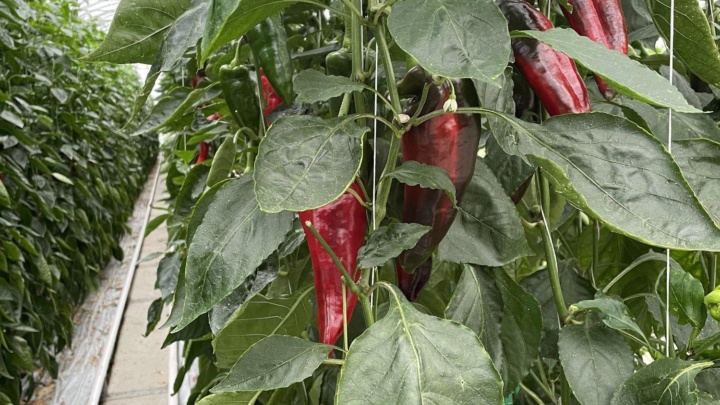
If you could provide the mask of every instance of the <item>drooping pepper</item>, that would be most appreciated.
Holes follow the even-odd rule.
[[[233,117],[239,126],[243,127],[247,127],[254,131],[258,131],[260,123],[260,107],[257,92],[257,82],[256,75],[249,70],[239,59],[240,55],[240,45],[239,43],[236,52],[236,57],[230,64],[221,66],[219,71],[221,88],[224,97]]]
[[[573,6],[572,14],[563,8],[563,12],[574,30],[580,34],[604,45],[609,49],[628,54],[628,38],[625,20],[620,0],[568,0],[568,4]],[[615,96],[615,91],[599,77],[594,76],[599,88],[604,97],[609,100]]]
[[[462,200],[466,187],[470,183],[474,170],[480,136],[480,124],[476,115],[469,114],[446,114],[429,120],[416,127],[411,128],[402,138],[402,155],[404,163],[411,160],[445,169],[455,187],[458,203]],[[448,196],[441,190],[404,185],[403,222],[431,226],[431,230],[421,238],[415,247],[402,253],[397,260],[397,270],[401,289],[410,300],[414,300],[429,278],[431,266],[430,256],[447,233],[455,218],[457,212]],[[409,115],[413,115],[417,109],[424,84],[430,84],[425,104],[422,108],[421,115],[443,109],[444,104],[451,98],[453,86],[458,107],[472,107],[480,105],[472,82],[465,80],[454,80],[451,85],[446,80],[440,84],[432,84],[432,78],[426,74],[422,68],[416,66],[409,71],[398,87],[402,96],[413,95],[414,99],[404,112]],[[405,270],[414,271],[411,276],[405,274]]]
[[[317,321],[321,343],[334,344],[342,332],[343,326],[343,310],[341,270],[336,266],[331,257],[306,226],[308,220],[338,257],[348,272],[357,281],[360,274],[355,268],[359,249],[363,246],[367,224],[366,209],[352,193],[346,192],[337,200],[323,207],[298,213],[304,228],[313,266],[313,272],[317,301]],[[347,289],[347,313],[350,318],[357,301],[357,297]],[[363,195],[360,186],[354,182],[350,188],[359,196]]]
[[[262,67],[270,83],[284,101],[289,104],[293,101],[293,65],[289,49],[287,45],[287,38],[284,26],[280,14],[265,19],[246,34],[258,64]]]
[[[587,112],[591,110],[585,85],[577,70],[574,62],[564,54],[553,50],[550,46],[531,38],[513,38],[512,45],[515,57],[515,65],[523,75],[550,115]],[[553,28],[552,22],[533,6],[524,0],[499,0],[498,5],[508,21],[510,30],[538,30],[543,31]]]

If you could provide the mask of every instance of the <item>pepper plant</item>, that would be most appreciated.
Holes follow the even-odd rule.
[[[128,119],[134,96],[140,89],[138,78],[129,67],[82,62],[80,58],[105,38],[96,26],[79,18],[76,3],[65,1],[26,2],[17,0],[1,0],[0,5],[0,404],[15,404],[32,395],[39,371],[56,378],[58,370],[56,355],[72,344],[74,311],[88,293],[98,288],[100,273],[112,258],[122,259],[120,240],[127,230],[126,224],[156,156],[157,144],[154,133],[134,138],[120,129]]]
[[[670,0],[576,1],[471,0],[232,0],[123,0],[106,39],[87,59],[152,64],[135,109],[139,112],[159,78],[161,94],[149,115],[139,117],[138,133],[163,131],[170,210],[149,227],[166,221],[170,240],[158,268],[159,299],[148,310],[148,334],[162,321],[168,343],[184,341],[186,361],[174,386],[178,389],[191,363],[198,360],[200,374],[188,402],[203,404],[453,404],[571,404],[717,403],[720,351],[717,279],[720,226],[720,131],[715,121],[720,101],[720,57],[715,40],[715,4],[676,0],[672,19]],[[169,319],[160,319],[164,304],[172,307]]]

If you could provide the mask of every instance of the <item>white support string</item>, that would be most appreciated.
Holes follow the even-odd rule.
[[[665,353],[666,357],[670,357],[670,347],[672,340],[671,336],[670,315],[670,292],[671,270],[670,259],[671,261],[670,249],[666,249],[666,273],[665,282],[666,286],[665,307],[665,336],[666,342]],[[674,67],[674,42],[675,20],[675,0],[670,0],[670,22],[669,45],[669,80],[671,85],[673,85]],[[672,154],[672,109],[668,109],[668,144],[667,148],[669,153]]]
[[[373,122],[373,139],[372,182],[372,227],[373,231],[377,229],[376,200],[377,192],[377,122],[377,118]],[[378,90],[378,46],[376,41],[375,47],[374,88],[375,89],[373,113],[376,117],[378,114],[378,98],[377,94]],[[377,271],[378,271],[377,266],[372,268],[370,278],[370,286],[374,285]],[[374,293],[371,293],[370,298],[370,304],[373,308],[374,300]],[[386,80],[390,80],[390,78],[386,78]]]

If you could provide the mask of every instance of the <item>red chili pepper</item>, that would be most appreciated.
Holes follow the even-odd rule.
[[[199,164],[203,162],[207,159],[209,155],[210,147],[209,143],[203,141],[200,145],[200,151],[195,164]]]
[[[321,343],[334,344],[342,332],[343,326],[342,273],[322,246],[308,229],[305,222],[309,221],[338,257],[345,268],[357,280],[360,274],[356,268],[357,252],[363,245],[367,226],[366,209],[353,194],[347,192],[339,199],[321,208],[298,213],[304,228],[313,266],[313,272],[317,301],[317,320]],[[357,301],[357,297],[347,289],[347,313],[350,318]],[[359,196],[363,195],[360,186],[354,182],[350,188]]]
[[[216,121],[223,117],[221,113],[217,112],[205,118],[208,121]]]
[[[569,0],[568,4],[574,6],[571,14],[565,8],[563,11],[571,26],[578,33],[604,45],[609,49],[618,51],[624,54],[628,54],[628,38],[624,14],[619,0]],[[609,100],[615,96],[615,91],[599,77],[594,76],[599,88],[604,97]]]
[[[524,76],[550,115],[587,112],[591,110],[585,85],[577,70],[574,62],[564,54],[555,51],[549,46],[532,38],[516,38],[511,41],[515,57],[515,65]],[[552,22],[533,6],[523,0],[501,0],[498,5],[508,21],[510,30],[537,30],[544,31],[554,27]]]
[[[462,199],[465,190],[473,175],[480,136],[480,124],[474,114],[445,114],[427,121],[416,127],[411,128],[402,138],[402,155],[405,162],[411,160],[445,169],[456,189],[456,196],[459,203]],[[447,233],[455,218],[457,212],[448,196],[441,190],[404,185],[403,222],[420,224],[433,227],[428,233],[422,237],[415,247],[402,253],[397,260],[397,266],[400,288],[410,300],[415,300],[429,277],[432,265],[429,259],[432,253]],[[433,81],[420,67],[413,67],[398,86],[405,96],[408,89],[416,98],[408,107],[404,113],[412,115],[418,107],[418,101],[424,85]],[[421,115],[443,109],[444,104],[451,98],[452,90],[450,84],[446,81],[439,85],[431,84]],[[473,84],[468,81],[453,80],[453,84],[458,107],[469,107],[478,106],[477,96]],[[416,270],[411,276],[407,276],[404,270]]]
[[[279,106],[283,103],[281,96],[276,93],[275,90],[261,69],[261,76],[263,95],[263,99],[265,106],[264,112],[264,116],[268,115]]]
[[[197,75],[192,79],[191,83],[191,87],[194,89],[198,87],[198,86],[203,80],[206,76],[205,71],[204,69],[200,69],[199,71],[198,69]]]

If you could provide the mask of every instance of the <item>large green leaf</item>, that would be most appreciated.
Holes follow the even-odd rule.
[[[650,245],[680,250],[720,250],[720,231],[695,196],[671,156],[657,139],[623,118],[602,113],[559,115],[549,119],[541,126],[505,116],[517,129],[517,136],[497,139],[506,152],[525,156],[543,169],[544,173],[571,204],[604,222],[610,229]]]
[[[313,305],[309,298],[312,288],[305,288],[288,297],[269,299],[262,295],[257,295],[244,303],[217,335],[213,342],[218,367],[225,368],[231,368],[243,354],[252,346],[267,336],[278,335],[300,336],[306,329],[313,315]]]
[[[720,143],[706,139],[673,141],[673,156],[680,167],[685,177],[700,201],[713,218],[716,224],[720,225]]]
[[[620,300],[598,293],[595,299],[582,301],[570,306],[571,313],[580,310],[598,312],[606,325],[642,343],[647,343],[647,339],[631,315],[626,305]]]
[[[261,212],[254,197],[252,180],[246,175],[243,179],[225,182],[217,192],[195,234],[188,251],[186,270],[186,295],[182,318],[175,330],[180,330],[200,315],[207,312],[236,288],[276,249],[292,226],[292,213],[268,214]]]
[[[417,243],[431,228],[428,226],[412,223],[394,223],[387,226],[382,226],[374,230],[369,236],[368,241],[358,252],[358,268],[365,269],[382,266],[387,260],[398,257],[405,250],[412,249]]]
[[[281,118],[271,126],[265,138],[261,141],[255,166],[255,190],[260,207],[264,212],[302,211],[321,207],[339,198],[354,180],[359,171],[363,155],[362,150],[362,139],[369,128],[357,126],[354,117],[342,117],[326,120],[312,116],[292,116]]]
[[[680,325],[690,324],[695,328],[701,329],[705,324],[707,314],[704,302],[705,292],[701,282],[683,269],[677,268],[677,264],[672,264],[670,276],[670,312],[677,317]],[[661,282],[658,286],[658,293],[660,297],[666,297],[665,283]]]
[[[457,216],[448,233],[439,246],[438,256],[441,260],[450,262],[492,266],[500,266],[532,253],[525,239],[525,233],[514,205],[484,161],[478,158],[476,162],[473,178],[467,188]]]
[[[492,82],[503,73],[511,54],[509,34],[506,21],[498,7],[490,0],[404,0],[393,5],[388,21],[388,27],[398,46],[416,58],[427,71],[437,75],[454,78],[472,78]]]
[[[254,405],[262,392],[236,392],[234,393],[225,393],[213,394],[203,398],[197,402],[197,405]]]
[[[189,48],[196,45],[203,32],[209,4],[205,1],[201,1],[186,11],[174,21],[167,31],[164,39],[157,53],[154,61],[147,75],[142,91],[134,102],[132,111],[128,119],[128,123],[136,117],[143,107],[148,99],[161,72],[166,72],[171,70]]]
[[[694,362],[686,361],[676,358],[662,358],[643,368],[629,378],[618,388],[613,397],[611,405],[665,404],[680,405],[696,405],[698,401],[697,387],[694,380],[696,375],[705,368],[712,366],[713,362]]]
[[[504,383],[504,395],[509,395],[525,376],[539,353],[542,323],[540,306],[533,296],[525,291],[518,285],[500,268],[495,268],[491,272],[466,267],[446,311],[447,318],[466,325],[478,335],[500,374]]]
[[[438,189],[443,190],[453,204],[456,204],[456,191],[447,171],[439,167],[425,164],[410,160],[404,162],[394,170],[383,177],[395,179],[400,182],[412,186],[418,186],[423,188]]]
[[[715,86],[720,86],[720,57],[707,17],[696,0],[675,0],[674,39],[675,55],[699,77],[704,81]],[[656,0],[647,3],[650,7],[652,16],[658,30],[669,45],[670,23],[670,0]]]
[[[579,35],[570,29],[554,28],[546,31],[516,31],[513,35],[531,37],[542,41],[573,59],[579,64],[592,71],[601,77],[619,93],[655,105],[669,108],[681,112],[701,112],[688,104],[680,92],[661,76],[647,67],[618,52],[610,50],[601,44]]]
[[[615,391],[625,380],[633,374],[633,353],[624,338],[612,330],[600,324],[588,325],[568,325],[562,328],[559,339],[559,348],[560,360],[566,377],[575,395],[580,403],[584,405],[606,405],[610,402]]]
[[[225,378],[210,391],[215,393],[239,391],[272,390],[287,387],[294,383],[302,381],[313,374],[326,358],[332,346],[312,342],[292,336],[271,335],[261,340],[249,348],[238,360]]]
[[[394,404],[401,405],[466,403],[471,404],[503,404],[502,381],[476,334],[462,325],[421,313],[408,302],[397,288],[386,284],[390,297],[388,314],[368,329],[352,343],[340,376],[335,403],[351,405],[356,404]]]
[[[340,96],[346,93],[364,90],[365,86],[361,83],[352,81],[350,78],[341,76],[328,76],[317,70],[309,69],[301,72],[294,78],[294,88],[298,96],[296,100],[297,103],[311,103],[329,100],[331,98]]]
[[[210,0],[210,4],[201,47],[202,51],[199,58],[199,63],[203,63],[211,54],[223,46],[247,33],[251,29],[265,19],[277,13],[292,4],[296,0]]]
[[[137,63],[152,64],[168,30],[179,16],[191,7],[191,0],[122,0],[115,13],[107,37],[98,48],[85,57],[93,61],[106,61],[116,63]]]

